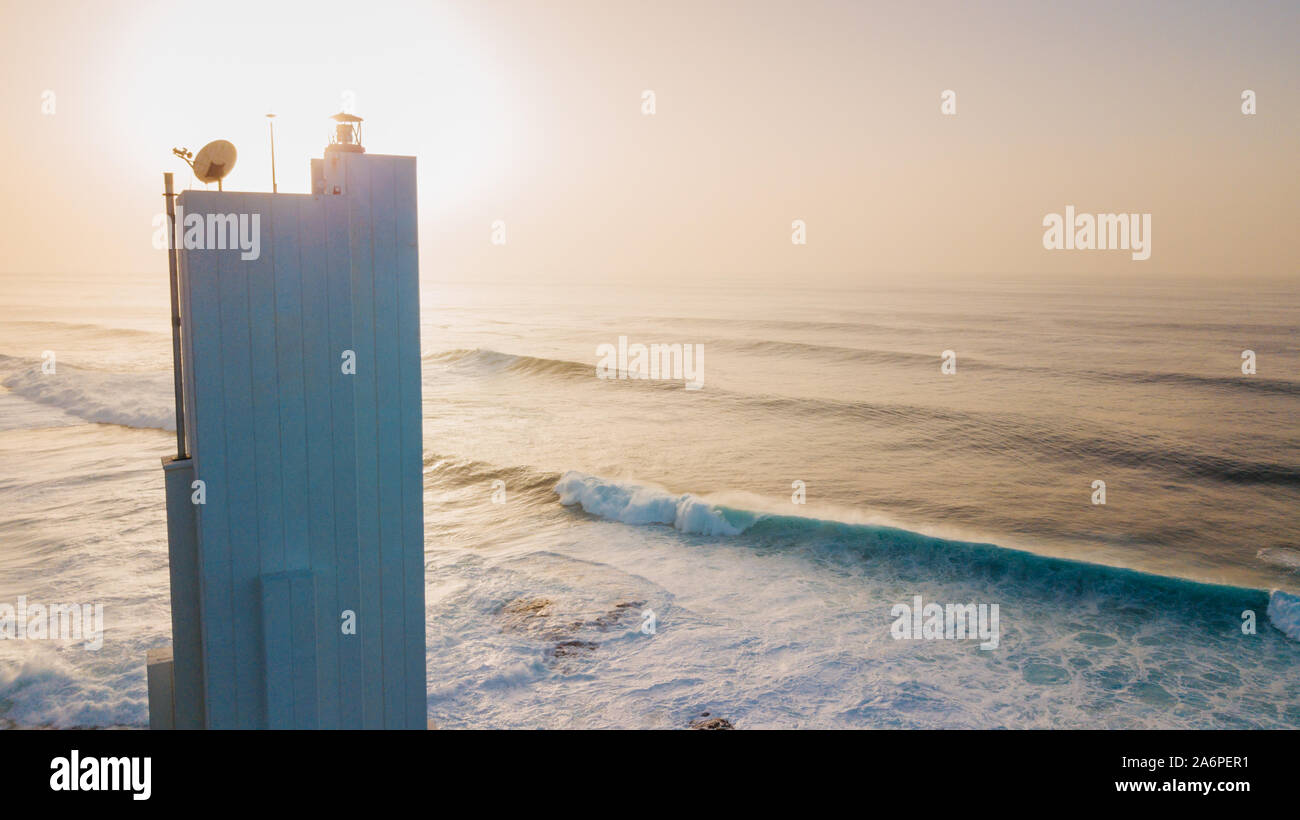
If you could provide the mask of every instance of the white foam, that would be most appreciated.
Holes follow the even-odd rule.
[[[668,524],[683,532],[707,535],[736,535],[742,530],[728,522],[716,506],[692,494],[674,494],[656,486],[609,480],[569,470],[562,476],[555,489],[563,505],[579,504],[587,512],[609,519],[631,524]]]
[[[1300,596],[1280,591],[1275,589],[1271,594],[1267,612],[1270,623],[1293,640],[1300,641]]]
[[[15,372],[4,379],[3,385],[16,395],[35,403],[54,407],[86,421],[142,428],[175,429],[175,416],[171,374],[163,372],[118,373],[87,370],[59,363],[54,374],[43,373],[38,365]]]
[[[0,699],[6,707],[1,718],[24,727],[45,726],[59,728],[142,725],[147,723],[147,696],[140,664],[112,660],[102,667],[92,670],[67,660],[67,652],[45,647],[13,646],[24,642],[10,641],[5,654],[5,664],[0,667]]]
[[[1265,548],[1258,551],[1256,557],[1265,563],[1288,570],[1300,571],[1300,552],[1286,548]]]

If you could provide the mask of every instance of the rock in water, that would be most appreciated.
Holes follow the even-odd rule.
[[[696,730],[733,730],[735,727],[726,718],[715,717],[711,718],[691,720],[690,728]]]

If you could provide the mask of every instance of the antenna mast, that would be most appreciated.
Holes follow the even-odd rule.
[[[274,136],[273,120],[277,116],[273,113],[268,113],[267,115],[270,132],[271,166],[273,193],[278,193],[278,187],[276,182],[275,165]]]
[[[181,347],[180,339],[181,323],[179,311],[176,230],[175,196],[173,186],[173,173],[164,173],[164,191],[168,229],[169,268],[175,405],[177,445],[177,460],[187,459],[186,446]],[[178,152],[178,156],[185,157]]]

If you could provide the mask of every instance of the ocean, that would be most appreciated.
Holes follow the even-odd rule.
[[[712,287],[675,284],[487,285],[426,280],[422,283],[428,715],[440,728],[684,728],[694,720],[722,717],[740,728],[1300,728],[1300,472],[1300,294],[1295,288],[1121,283],[898,284],[837,290],[804,284]],[[94,652],[71,640],[0,640],[0,726],[147,726],[145,651],[170,642],[162,458],[175,452],[166,274],[0,277],[0,600],[103,604],[104,645]],[[923,602],[999,607],[997,648],[969,639],[897,638],[897,606]],[[598,369],[601,349],[672,344],[695,351],[695,378],[634,379]]]

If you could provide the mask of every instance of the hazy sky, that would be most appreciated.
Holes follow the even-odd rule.
[[[1300,2],[878,3],[860,2],[310,2],[17,2],[6,0],[0,46],[4,123],[3,272],[165,273],[165,256],[152,248],[152,218],[162,209],[161,172],[174,171],[181,186],[196,184],[169,149],[229,138],[241,152],[226,189],[270,190],[267,112],[275,112],[280,192],[306,192],[309,157],[321,155],[333,113],[349,100],[364,118],[367,150],[419,156],[422,271],[429,280],[789,282],[827,285],[907,281],[924,276],[1055,277],[1272,278],[1300,282],[1295,220],[1300,191]],[[1086,212],[1151,212],[1153,253],[1144,263],[1121,251],[1045,251],[1042,218],[1069,205]],[[1258,114],[1241,114],[1242,90],[1256,91]],[[790,243],[794,219],[807,223],[807,245]],[[956,116],[939,111],[944,89],[956,91]],[[506,245],[491,244],[491,225],[506,222]],[[645,90],[655,92],[655,115],[641,113]]]

